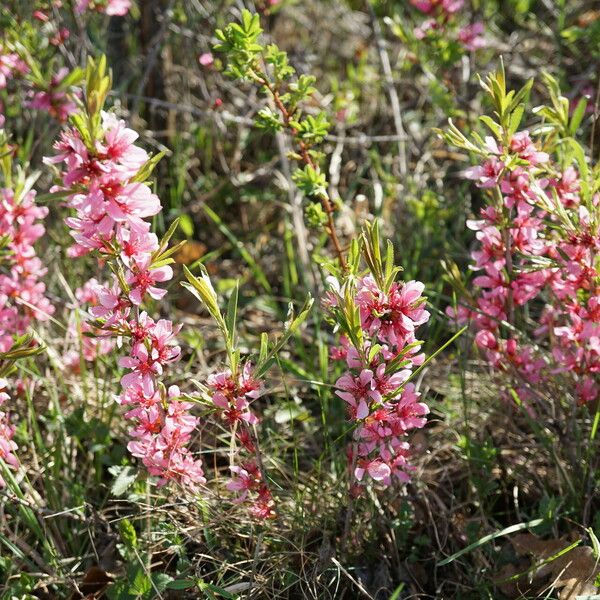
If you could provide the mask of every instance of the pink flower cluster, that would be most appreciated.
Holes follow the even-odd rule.
[[[131,0],[76,0],[75,13],[82,14],[87,10],[91,10],[111,16],[123,16],[127,14],[131,8]]]
[[[210,375],[207,381],[208,389],[217,412],[230,428],[245,452],[254,457],[258,453],[250,427],[258,423],[258,418],[250,408],[250,404],[263,393],[263,385],[252,376],[252,364],[247,362],[234,378],[229,370]],[[260,519],[272,518],[276,516],[274,508],[275,504],[261,468],[255,457],[241,462],[241,466],[231,465],[232,478],[226,487],[231,491],[238,493],[237,502],[250,501],[250,513]]]
[[[45,229],[40,221],[48,214],[48,208],[35,205],[35,191],[31,190],[17,198],[12,189],[0,189],[0,240],[4,237],[7,242],[6,246],[0,249],[0,352],[6,351],[12,346],[13,336],[24,334],[33,321],[47,321],[54,312],[54,308],[46,296],[46,288],[41,278],[48,272],[34,250],[34,243],[44,235]]]
[[[80,256],[95,251],[102,261],[111,262],[124,275],[107,286],[91,282],[81,295],[92,303],[89,313],[94,320],[89,326],[101,337],[97,345],[109,344],[105,336],[122,337],[130,341],[129,355],[120,359],[119,365],[130,371],[121,380],[123,390],[118,401],[129,408],[126,417],[132,421],[130,452],[144,463],[152,476],[157,476],[159,485],[171,480],[194,489],[205,482],[200,460],[194,458],[187,447],[198,420],[189,413],[191,403],[179,401],[180,393],[176,387],[170,387],[168,393],[159,381],[166,367],[179,358],[180,350],[173,339],[179,329],[170,321],[162,319],[155,321],[139,309],[147,298],[162,299],[167,292],[156,284],[172,279],[173,273],[169,265],[154,265],[159,243],[146,218],[157,214],[162,209],[160,201],[147,184],[135,181],[135,177],[148,159],[146,152],[134,144],[137,134],[111,113],[102,113],[101,129],[93,143],[86,146],[77,128],[64,130],[54,147],[59,154],[45,161],[52,164],[64,164],[65,170],[61,173],[62,185],[54,189],[69,192],[67,203],[77,214],[65,220],[76,243],[69,249],[70,256]],[[97,348],[87,355],[92,357]]]
[[[577,377],[576,394],[579,403],[597,399],[599,392],[596,374],[600,371],[600,320],[598,275],[596,258],[600,245],[597,219],[591,219],[588,209],[581,204],[579,175],[572,166],[560,172],[552,162],[548,154],[537,149],[526,130],[513,135],[504,149],[492,138],[486,138],[487,158],[483,163],[467,170],[464,174],[481,188],[496,189],[496,199],[481,211],[481,219],[467,223],[476,233],[478,246],[472,253],[473,269],[481,272],[472,282],[479,291],[475,298],[476,306],[448,310],[449,314],[462,322],[472,321],[477,329],[475,340],[494,368],[513,374],[520,399],[528,403],[533,399],[535,387],[558,373],[571,373]],[[550,365],[532,345],[519,340],[502,323],[520,326],[519,311],[534,300],[546,302],[533,334],[538,345],[548,348],[554,364]],[[555,197],[568,216],[571,226],[556,227],[557,215],[550,209]],[[598,205],[600,199],[596,197],[593,205]]]
[[[13,440],[15,429],[14,425],[10,423],[8,414],[2,410],[3,405],[11,398],[5,391],[9,383],[4,379],[0,379],[0,460],[8,466],[14,468],[18,468],[18,460],[14,452],[19,448]],[[5,487],[6,483],[0,474],[0,487]]]
[[[360,483],[366,473],[375,481],[389,486],[394,478],[406,483],[413,468],[409,462],[409,445],[406,438],[411,430],[424,427],[429,408],[419,401],[420,396],[412,383],[406,383],[411,374],[411,368],[423,363],[424,357],[415,336],[416,329],[428,320],[430,314],[424,309],[423,286],[420,282],[393,283],[387,291],[380,289],[372,275],[359,279],[355,292],[355,302],[359,309],[364,345],[361,349],[354,347],[344,335],[341,339],[341,346],[332,350],[332,358],[346,361],[348,370],[336,381],[337,395],[346,403],[350,420],[356,424],[354,431],[354,443],[350,458],[355,466],[353,475]],[[331,291],[324,304],[334,311],[341,298]]]
[[[69,95],[68,90],[62,89],[61,84],[66,76],[70,73],[66,67],[62,67],[56,74],[52,76],[48,89],[37,91],[30,91],[29,95],[31,99],[26,102],[26,106],[31,108],[45,111],[51,116],[61,122],[65,122],[71,113],[75,112],[77,105]]]
[[[456,20],[457,15],[464,5],[464,0],[409,0],[413,6],[428,17],[423,23],[414,30],[415,38],[424,39],[430,36],[442,36],[446,37],[455,35],[457,40],[466,50],[473,52],[485,46],[485,40],[483,35],[485,28],[483,22],[478,21],[458,28],[458,32],[454,33],[457,27]]]

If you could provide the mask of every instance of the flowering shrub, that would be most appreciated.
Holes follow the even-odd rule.
[[[112,114],[102,110],[110,85],[104,57],[98,63],[90,59],[87,67],[84,108],[71,116],[72,126],[64,130],[55,145],[56,155],[45,160],[50,164],[64,165],[60,184],[51,191],[66,196],[67,205],[75,211],[75,216],[65,219],[75,242],[68,251],[70,256],[77,257],[93,252],[110,267],[114,277],[109,285],[88,284],[95,305],[90,308],[91,322],[84,328],[93,330],[100,338],[123,337],[129,341],[129,354],[119,360],[119,365],[130,371],[121,378],[123,389],[118,401],[128,409],[124,416],[132,421],[130,452],[141,460],[161,486],[171,479],[194,490],[205,481],[200,460],[193,457],[187,447],[198,420],[189,413],[192,404],[182,401],[179,389],[173,385],[167,390],[160,380],[165,368],[179,358],[180,350],[174,341],[179,328],[167,319],[154,320],[140,308],[147,298],[162,299],[167,292],[156,284],[172,279],[173,271],[169,265],[174,248],[168,249],[168,242],[177,227],[175,222],[160,244],[146,219],[161,211],[160,200],[151,190],[146,181],[160,156],[150,159],[144,150],[134,144],[137,134]]]
[[[230,370],[216,373],[208,377],[207,383],[208,391],[220,417],[225,420],[242,448],[239,454],[247,453],[251,456],[245,460],[237,459],[238,464],[230,464],[232,478],[227,484],[227,489],[238,494],[237,502],[242,502],[251,498],[250,513],[258,518],[273,518],[277,515],[274,510],[275,504],[263,473],[262,462],[252,427],[260,421],[250,407],[250,402],[258,398],[263,391],[261,383],[252,377],[252,365],[247,361],[235,380]]]
[[[573,559],[572,550],[595,551],[600,522],[597,517],[600,338],[598,290],[599,182],[592,152],[582,146],[597,116],[594,65],[578,65],[596,39],[573,30],[598,29],[599,15],[583,2],[412,0],[408,2],[255,2],[253,15],[236,2],[97,0],[29,0],[1,6],[0,94],[10,146],[0,149],[0,481],[0,596],[13,597],[312,597],[485,596],[535,595],[539,568],[526,566],[525,530],[534,528],[544,564]],[[550,104],[527,113],[526,103],[542,86],[511,92],[503,71],[486,78],[483,97],[471,80],[510,32],[511,82],[535,75],[546,62],[566,90],[564,98],[548,76]],[[456,119],[446,138],[461,150],[449,152],[429,132],[449,113]],[[7,163],[38,166],[43,155],[49,168],[37,182]],[[452,343],[471,324],[477,358]],[[449,266],[458,299],[443,319],[449,295],[441,261]],[[494,114],[480,119],[487,134],[465,133],[490,99]],[[473,159],[458,183],[449,172],[467,153]],[[431,350],[455,324],[462,327],[437,353]],[[174,283],[179,263],[185,288],[200,301],[201,308]],[[477,215],[464,222],[472,186]],[[469,278],[452,266],[452,259],[469,261]],[[145,151],[150,147],[172,151],[168,162]],[[110,55],[78,68],[86,53],[99,56]],[[515,585],[527,573],[527,592]],[[510,412],[496,398],[518,405]],[[551,530],[558,545],[545,543]]]
[[[6,402],[10,400],[10,396],[5,391],[8,387],[8,383],[6,379],[0,379],[0,461],[13,468],[18,468],[18,461],[15,452],[18,448],[17,444],[13,440],[15,428],[10,422],[8,414],[3,409]],[[5,487],[6,483],[0,474],[0,487]]]
[[[562,97],[554,80],[546,76],[552,105],[535,109],[547,122],[541,131],[542,150],[533,142],[529,130],[518,131],[524,112],[524,100],[531,87],[531,81],[516,94],[505,90],[504,73],[500,71],[487,79],[484,87],[494,102],[498,121],[485,117],[480,118],[493,134],[483,140],[477,136],[472,143],[453,126],[447,136],[450,141],[470,151],[477,157],[479,164],[465,171],[465,176],[487,191],[487,205],[481,210],[481,219],[467,223],[476,232],[478,246],[472,253],[473,269],[483,272],[472,280],[479,293],[449,314],[464,322],[471,318],[477,330],[475,340],[493,367],[514,378],[518,400],[530,405],[540,400],[542,389],[558,378],[573,379],[573,394],[579,404],[597,399],[599,393],[597,375],[600,370],[597,251],[600,246],[598,210],[598,182],[589,167],[582,147],[573,139],[585,114],[586,102],[582,100],[571,115],[568,100]]]
[[[329,271],[338,275],[329,277],[330,289],[323,302],[333,323],[343,331],[339,347],[332,350],[332,358],[346,361],[349,370],[336,381],[336,394],[346,402],[349,416],[354,425],[354,441],[349,451],[352,468],[351,478],[360,482],[366,472],[375,481],[389,486],[394,479],[406,482],[412,469],[408,461],[409,447],[406,438],[409,431],[424,426],[429,407],[418,401],[420,395],[408,380],[413,366],[422,364],[424,357],[418,354],[420,345],[415,336],[416,328],[427,321],[429,314],[424,310],[423,285],[416,282],[401,284],[394,281],[399,269],[393,265],[393,250],[388,255],[384,266],[380,256],[378,227],[367,228],[359,248],[355,244],[348,262],[336,233],[334,215],[336,203],[331,201],[327,192],[327,179],[319,164],[322,158],[317,146],[326,138],[329,125],[325,113],[304,116],[302,111],[315,92],[315,78],[309,75],[296,75],[295,69],[289,65],[287,55],[273,44],[263,47],[260,42],[261,30],[257,16],[245,11],[239,24],[234,22],[216,33],[220,41],[216,49],[225,53],[228,60],[228,74],[236,79],[253,81],[272,98],[276,111],[266,106],[259,113],[255,125],[272,133],[288,130],[298,151],[292,156],[305,166],[297,168],[291,178],[309,201],[305,211],[309,223],[326,231],[336,252],[337,261],[323,261]],[[243,395],[234,394],[227,403],[219,396],[224,408],[233,405],[236,417],[250,422],[255,416],[245,411],[247,403]],[[245,490],[253,484],[256,468],[238,470],[232,489]],[[367,274],[359,274],[359,261],[363,252],[369,269]],[[231,390],[236,388],[235,379],[226,384]]]
[[[262,334],[260,350],[255,367],[248,360],[242,365],[237,341],[236,326],[238,291],[237,286],[230,298],[226,314],[222,313],[218,305],[218,298],[206,271],[199,277],[194,276],[188,269],[184,269],[188,281],[182,284],[202,303],[216,323],[224,342],[229,365],[229,369],[209,375],[205,386],[201,386],[201,391],[212,407],[212,411],[229,427],[231,436],[230,467],[232,477],[226,487],[237,494],[237,502],[250,501],[249,512],[259,519],[275,518],[276,514],[274,509],[275,503],[268,485],[256,429],[259,419],[250,404],[264,393],[262,378],[269,368],[278,352],[306,319],[314,302],[310,296],[297,316],[290,305],[286,327],[282,335],[270,345],[267,333]]]
[[[378,228],[374,226],[367,228],[361,239],[364,254],[369,270],[365,276],[356,271],[341,284],[337,279],[330,277],[330,290],[324,301],[333,321],[343,333],[338,347],[332,349],[332,358],[345,361],[348,369],[336,382],[336,393],[346,404],[349,417],[354,426],[353,434],[354,442],[350,450],[350,458],[354,476],[360,483],[366,473],[375,481],[389,486],[394,478],[406,483],[413,468],[409,463],[409,445],[406,439],[410,431],[425,426],[428,406],[418,401],[420,396],[413,383],[407,383],[413,367],[423,365],[424,355],[420,353],[421,343],[415,336],[416,329],[428,320],[430,314],[424,309],[423,284],[413,281],[401,284],[395,280],[400,269],[393,265],[393,251],[390,245],[384,264],[380,256]],[[356,270],[359,258],[356,254],[350,262]]]
[[[220,42],[215,48],[227,55],[229,75],[236,79],[253,81],[271,98],[276,110],[266,106],[258,113],[256,126],[273,133],[289,131],[297,151],[291,155],[302,164],[292,175],[293,180],[309,202],[306,208],[307,219],[312,226],[321,228],[329,235],[338,261],[323,261],[328,271],[337,274],[328,278],[330,288],[323,301],[333,324],[342,331],[340,346],[332,350],[332,358],[345,361],[349,369],[335,382],[336,394],[345,401],[353,429],[353,442],[349,451],[353,481],[361,481],[366,473],[375,481],[389,486],[394,478],[404,483],[409,480],[409,445],[406,440],[409,431],[424,426],[429,408],[418,400],[420,396],[412,383],[407,383],[413,366],[421,365],[424,359],[415,336],[416,328],[427,321],[429,314],[424,310],[423,285],[414,281],[403,284],[394,281],[399,269],[393,265],[393,250],[389,249],[385,264],[381,260],[377,226],[367,228],[359,245],[354,244],[348,261],[335,231],[334,213],[337,203],[330,199],[327,190],[327,179],[319,164],[323,157],[317,146],[326,138],[329,125],[325,112],[304,116],[302,111],[314,95],[316,79],[309,75],[296,75],[295,69],[289,65],[287,55],[273,44],[263,47],[260,42],[261,30],[257,16],[245,11],[239,24],[234,22],[216,33]],[[223,408],[233,406],[236,417],[249,422],[255,417],[246,411],[247,403],[243,395],[233,394],[227,403],[219,396]],[[233,489],[245,490],[254,485],[256,468],[237,470],[238,478],[233,483]],[[359,262],[363,254],[368,267],[368,273],[359,273]],[[236,389],[235,380],[227,380],[228,389]]]
[[[54,312],[54,308],[46,295],[46,288],[42,279],[47,270],[36,253],[34,246],[35,242],[44,235],[45,229],[41,222],[48,213],[48,208],[35,205],[36,192],[32,188],[36,177],[25,178],[21,172],[13,183],[11,172],[11,161],[5,155],[4,168],[4,187],[0,191],[0,352],[7,351],[13,344],[14,336],[23,335],[34,321],[47,321]],[[8,146],[5,142],[2,152],[7,153]]]
[[[3,26],[3,35],[0,41],[0,90],[6,90],[2,98],[11,107],[13,119],[24,108],[37,110],[47,113],[59,122],[64,122],[76,107],[76,99],[80,96],[77,87],[81,83],[82,72],[79,67],[73,68],[60,51],[70,34],[69,28],[64,26],[65,16],[58,9],[65,8],[61,2],[57,1],[48,6],[44,3],[36,3],[41,7],[30,12],[19,6],[0,8],[0,20]],[[4,118],[4,107],[0,103],[0,127]]]

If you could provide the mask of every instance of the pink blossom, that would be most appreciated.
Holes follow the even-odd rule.
[[[462,27],[458,34],[458,39],[468,51],[473,52],[486,46],[485,38],[481,35],[485,29],[483,22],[476,22]]]
[[[45,229],[40,221],[48,214],[48,208],[35,205],[35,191],[30,191],[16,198],[12,189],[1,189],[0,194],[0,236],[8,238],[7,248],[8,252],[4,258],[0,270],[0,351],[5,351],[12,346],[13,336],[25,333],[34,320],[47,321],[55,310],[46,296],[46,286],[41,280],[47,270],[36,255],[34,244],[45,234]]]
[[[528,130],[514,134],[510,142],[510,150],[519,155],[520,158],[529,162],[533,166],[538,164],[547,162],[549,159],[549,155],[544,152],[539,152],[531,140]]]
[[[450,15],[459,11],[464,6],[464,0],[410,0],[411,4],[420,11],[426,14],[432,14],[438,11]]]
[[[130,287],[129,298],[134,305],[138,306],[142,303],[143,299],[146,294],[156,300],[162,299],[166,293],[165,289],[158,288],[155,284],[170,280],[173,276],[173,272],[171,267],[167,265],[162,267],[152,268],[150,264],[150,257],[145,257],[141,260],[133,263],[130,271],[127,275],[126,280]]]
[[[123,16],[127,14],[131,7],[131,0],[77,0],[76,2],[75,9],[76,13],[81,14],[87,10],[92,10],[112,16]]]
[[[481,165],[470,167],[464,171],[464,176],[469,179],[476,181],[478,187],[485,188],[489,188],[497,185],[499,175],[504,167],[504,164],[494,156],[491,157]]]
[[[486,162],[465,172],[465,176],[475,180],[481,188],[498,186],[505,216],[502,220],[497,206],[489,206],[483,210],[481,220],[466,223],[476,232],[477,246],[472,252],[473,264],[471,268],[480,272],[471,282],[475,288],[475,307],[459,309],[456,315],[463,323],[470,317],[476,328],[475,342],[494,369],[514,379],[516,390],[527,411],[535,416],[534,403],[537,399],[528,386],[553,385],[552,377],[559,373],[573,378],[573,395],[578,404],[594,400],[600,395],[596,375],[600,370],[600,319],[597,263],[595,257],[600,247],[598,224],[591,218],[589,208],[580,203],[580,184],[578,171],[572,165],[559,170],[546,152],[539,151],[526,130],[512,136],[507,150],[529,165],[515,166],[500,171],[495,168],[498,155],[504,152],[494,140],[486,140],[486,148],[491,155]],[[540,315],[535,308],[525,321],[533,321],[532,333],[536,339],[536,346],[506,335],[503,323],[535,299],[548,303]],[[554,196],[560,203],[562,214],[568,215],[568,226],[555,226],[562,216],[547,213],[548,205],[555,205]],[[552,174],[548,177],[531,168],[541,164]],[[539,347],[549,350],[544,356]]]
[[[251,402],[260,396],[262,392],[262,384],[252,377],[252,366],[248,361],[238,375],[236,381],[229,370],[224,371],[208,376],[207,384],[212,396],[212,400],[215,406],[221,413],[223,418],[232,426],[238,422],[244,422],[250,424],[256,424],[258,420],[257,416],[253,413],[250,407]]]
[[[204,67],[209,67],[213,65],[214,63],[214,58],[212,54],[213,53],[207,52],[201,54],[198,59],[199,64]]]
[[[33,91],[30,95],[31,99],[24,104],[28,107],[44,111],[57,120],[63,122],[76,110],[77,106],[67,90],[61,88],[60,86],[63,80],[69,73],[68,68],[61,68],[51,79],[47,89],[38,91]],[[80,92],[74,92],[73,96],[79,96]]]
[[[390,476],[391,470],[387,464],[380,459],[371,460],[363,459],[359,459],[358,464],[355,470],[355,476],[358,481],[362,481],[362,480],[366,471],[374,481],[382,481]]]

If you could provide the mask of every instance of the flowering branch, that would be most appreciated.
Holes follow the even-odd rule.
[[[401,268],[395,266],[393,246],[388,242],[385,258],[381,255],[378,225],[366,225],[359,242],[353,244],[349,259],[350,273],[342,283],[333,277],[327,278],[331,289],[323,301],[331,319],[342,332],[340,347],[332,349],[332,359],[346,361],[347,370],[336,382],[336,394],[346,403],[349,417],[353,424],[353,441],[349,453],[351,468],[351,491],[358,492],[365,475],[383,485],[390,485],[393,478],[406,483],[413,468],[409,462],[409,445],[406,439],[410,431],[424,426],[429,408],[418,400],[420,396],[413,383],[407,383],[413,367],[423,363],[424,355],[419,353],[422,343],[415,338],[415,330],[429,319],[429,313],[424,309],[423,284],[413,281],[401,284],[395,280]],[[367,265],[366,272],[359,268],[361,257]]]
[[[314,302],[310,296],[299,314],[295,316],[290,305],[287,324],[282,336],[271,344],[266,333],[262,334],[259,354],[255,366],[248,360],[242,366],[240,350],[237,346],[236,323],[238,295],[237,286],[232,294],[225,315],[219,309],[218,298],[207,272],[203,269],[199,278],[195,276],[184,266],[187,282],[182,283],[206,308],[221,332],[228,358],[228,369],[209,375],[207,385],[203,388],[221,419],[226,423],[231,432],[230,470],[233,476],[227,485],[228,490],[238,493],[238,503],[251,498],[250,513],[261,519],[276,517],[275,503],[267,483],[267,476],[259,447],[256,429],[259,419],[251,407],[251,403],[264,394],[263,378],[279,351],[305,320]],[[240,443],[241,449],[249,456],[236,459],[235,440]]]
[[[544,151],[538,149],[527,130],[519,130],[532,81],[528,81],[521,90],[507,92],[504,71],[503,66],[481,83],[495,107],[495,118],[484,115],[479,118],[491,133],[483,139],[475,133],[470,141],[451,123],[444,139],[476,156],[479,163],[465,171],[465,176],[489,194],[480,220],[467,221],[467,225],[477,232],[478,247],[472,254],[474,270],[483,272],[472,281],[478,293],[470,305],[448,313],[463,323],[471,319],[477,330],[475,341],[493,367],[502,372],[514,372],[518,401],[533,410],[529,403],[537,397],[530,385],[550,384],[559,375],[575,375],[575,395],[579,404],[596,400],[600,393],[596,374],[600,368],[600,350],[598,346],[600,274],[597,262],[600,239],[597,191],[600,186],[600,173],[590,169],[583,149],[574,138],[585,115],[586,103],[581,100],[572,112],[553,77],[544,76],[551,103],[534,110],[544,121]],[[525,307],[535,300],[543,302],[544,308],[532,330],[526,326],[532,317],[525,318]],[[515,327],[532,335],[536,345],[515,337]]]
[[[66,196],[66,204],[75,211],[75,216],[65,219],[75,243],[69,250],[69,256],[76,257],[91,253],[108,266],[113,279],[108,285],[92,284],[96,304],[90,308],[90,325],[98,336],[128,341],[129,355],[119,359],[119,365],[130,371],[121,378],[122,389],[119,403],[128,407],[125,417],[131,420],[129,451],[141,460],[161,486],[172,479],[194,491],[205,482],[201,460],[193,458],[187,446],[199,420],[190,414],[191,403],[182,401],[179,389],[173,385],[167,390],[161,380],[167,366],[178,360],[181,351],[174,338],[179,330],[169,319],[154,321],[142,308],[148,298],[160,301],[167,292],[157,285],[172,278],[171,257],[178,247],[167,247],[178,224],[174,222],[160,243],[146,219],[159,213],[162,209],[159,198],[153,193],[147,181],[161,156],[150,157],[134,143],[138,136],[113,114],[102,110],[112,81],[106,71],[106,59],[102,57],[97,61],[88,59],[84,100],[80,110],[70,117],[71,127],[64,130],[54,147],[58,155],[44,160],[50,164],[63,164],[65,169],[60,173],[60,184],[51,190]]]

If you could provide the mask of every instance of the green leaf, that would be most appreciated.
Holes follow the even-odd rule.
[[[509,136],[512,136],[517,131],[522,119],[525,109],[523,104],[519,104],[510,115],[508,131]]]
[[[179,218],[179,225],[181,230],[187,238],[191,238],[194,234],[194,223],[191,217],[187,214],[182,214]]]
[[[235,331],[237,314],[239,290],[239,282],[237,280],[229,299],[225,320],[229,337],[230,345],[234,347]]]
[[[257,113],[255,124],[258,128],[266,130],[272,133],[277,132],[282,130],[284,126],[279,113],[274,112],[270,107],[264,107]]]
[[[228,331],[227,327],[218,305],[218,298],[210,280],[208,273],[203,265],[199,266],[202,272],[199,278],[193,275],[189,269],[184,265],[183,267],[184,273],[189,283],[182,282],[182,286],[191,291],[202,303],[205,306],[209,313],[215,320],[226,336]]]
[[[294,317],[293,308],[291,302],[288,313],[288,321],[281,336],[270,349],[265,357],[257,363],[254,376],[260,378],[267,371],[278,352],[280,351],[291,336],[296,333],[300,326],[306,319],[314,303],[313,298],[309,295],[299,314]]]
[[[152,589],[152,584],[150,579],[141,565],[135,565],[133,572],[129,572],[129,582],[130,586],[128,591],[131,595],[138,596],[143,596],[149,593]]]
[[[232,594],[224,589],[215,585],[199,580],[197,584],[199,590],[212,595],[213,598],[215,593],[227,600],[236,600],[236,597]]]
[[[517,93],[512,99],[507,109],[510,114],[518,105],[519,105],[526,100],[534,82],[534,78],[530,78]]]
[[[482,115],[478,118],[490,129],[497,139],[501,139],[502,134],[502,130],[501,126],[488,116],[486,115]]]
[[[72,86],[80,84],[84,78],[84,71],[80,67],[76,67],[61,80],[59,84],[55,86],[55,90],[65,91]]]
[[[171,575],[164,573],[155,572],[151,574],[151,578],[153,585],[153,597],[156,595],[156,592],[160,593],[164,591],[168,588],[170,583],[173,581],[173,577]]]
[[[262,332],[260,338],[260,348],[258,362],[260,364],[264,363],[267,357],[268,353],[268,335],[266,332]]]
[[[137,548],[137,535],[134,526],[126,517],[119,522],[119,530],[122,541],[129,550],[133,550]]]
[[[116,466],[116,465],[109,468],[110,473],[116,476],[116,477],[111,487],[111,494],[114,496],[122,496],[136,480],[137,476],[137,470],[131,466]]]
[[[166,586],[167,589],[180,590],[189,589],[197,586],[196,580],[187,579],[183,579],[177,580],[177,579],[169,582]]]
[[[143,183],[148,181],[152,173],[159,162],[165,155],[167,151],[161,151],[156,154],[152,156],[143,164],[139,170],[130,180],[131,182],[138,183]]]
[[[588,102],[587,98],[582,97],[577,104],[573,112],[569,125],[569,134],[574,137],[575,136],[582,121],[585,115],[586,110]]]
[[[306,165],[303,169],[298,168],[293,173],[292,178],[300,190],[305,195],[309,197],[316,197],[320,198],[327,197],[327,181],[325,175],[310,165]]]

